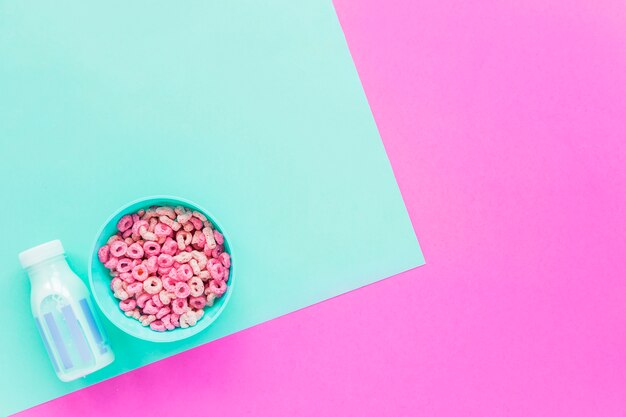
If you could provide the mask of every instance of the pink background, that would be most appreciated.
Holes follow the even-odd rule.
[[[621,0],[598,1],[532,0],[517,2],[430,0],[335,0],[335,4],[351,50],[428,262],[425,266],[171,358],[24,412],[21,416],[126,415],[133,413],[169,415],[174,411],[203,415],[306,416],[354,415],[363,416],[624,416],[626,411],[626,4]]]

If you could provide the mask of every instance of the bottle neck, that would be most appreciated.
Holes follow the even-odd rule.
[[[26,269],[27,272],[32,285],[36,285],[50,279],[54,276],[58,276],[63,274],[72,273],[64,255],[60,255],[38,263]]]

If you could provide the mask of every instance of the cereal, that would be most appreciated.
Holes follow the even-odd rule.
[[[149,324],[149,327],[153,330],[157,331],[162,332],[166,331],[166,327],[164,323],[160,320],[156,320]]]
[[[154,232],[157,236],[171,236],[173,233],[173,229],[169,226],[163,223],[159,222],[155,225]]]
[[[230,256],[228,253],[224,252],[219,256],[219,259],[222,264],[225,268],[229,268],[230,266]]]
[[[114,257],[119,258],[125,255],[127,250],[128,245],[122,240],[117,240],[119,241],[112,242],[109,247],[110,254]]]
[[[144,250],[142,246],[137,243],[133,243],[128,246],[127,252],[127,256],[133,259],[139,259],[143,257],[144,255]]]
[[[145,291],[149,294],[156,294],[161,291],[162,287],[162,283],[160,279],[155,277],[150,277],[143,282],[144,291]]]
[[[192,277],[188,282],[188,283],[190,290],[190,295],[193,297],[198,297],[202,295],[204,291],[204,284],[203,282],[200,278],[196,277]]]
[[[133,268],[133,264],[131,260],[127,258],[123,258],[119,259],[116,266],[116,270],[120,273],[129,272]]]
[[[124,216],[117,222],[117,231],[97,252],[98,259],[109,271],[113,296],[118,299],[119,308],[128,317],[155,331],[161,332],[193,326],[203,317],[206,308],[211,308],[217,299],[227,291],[232,260],[225,248],[224,237],[202,213],[180,206],[153,206]]]
[[[119,220],[117,224],[117,228],[120,232],[124,232],[132,227],[133,223],[133,220],[131,215],[125,215]]]
[[[190,288],[188,284],[184,282],[178,282],[175,287],[175,289],[174,293],[175,293],[177,298],[182,298],[186,299],[190,294]]]
[[[98,251],[98,257],[101,263],[106,263],[109,259],[110,254],[109,245],[103,245]]]
[[[129,311],[134,310],[136,306],[136,300],[132,299],[127,299],[119,302],[119,306],[121,310],[126,312]]]

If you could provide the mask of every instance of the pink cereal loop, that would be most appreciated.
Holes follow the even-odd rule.
[[[144,263],[149,273],[153,273],[157,272],[158,266],[158,257],[154,255],[148,258],[148,259],[144,261]]]
[[[148,299],[150,300],[147,300],[143,309],[144,314],[153,315],[154,315],[159,311],[159,307],[157,307],[152,299]]]
[[[211,254],[213,258],[219,258],[219,256],[223,253],[224,249],[224,245],[220,244],[213,249],[212,254]]]
[[[171,314],[170,314],[163,316],[161,320],[164,324],[167,330],[171,330],[175,329],[175,327],[173,323],[172,325],[171,318]]]
[[[174,293],[175,293],[176,297],[180,299],[180,298],[185,299],[190,295],[190,288],[188,284],[184,282],[178,282],[176,285]]]
[[[225,269],[221,263],[217,264],[213,267],[214,268],[209,269],[210,274],[213,279],[216,280],[220,280],[220,281],[224,279],[224,273]]]
[[[222,264],[225,268],[229,268],[231,263],[230,262],[230,256],[227,252],[223,252],[218,258]]]
[[[143,291],[143,284],[140,282],[136,281],[128,285],[127,290],[128,294],[132,296],[134,296],[142,293]]]
[[[195,230],[193,234],[192,241],[191,239],[191,244],[195,249],[199,250],[203,249],[206,244],[206,237],[202,231],[198,230]]]
[[[203,224],[201,220],[196,217],[191,217],[189,220],[190,224],[191,222],[195,230],[200,230],[203,228]]]
[[[110,245],[103,245],[98,251],[98,258],[100,262],[104,264],[108,261],[110,255],[109,246]]]
[[[117,265],[116,264],[116,269],[119,273],[130,272],[133,267],[132,261],[130,259],[126,258],[122,258],[120,260],[119,258]]]
[[[199,310],[204,308],[207,303],[206,297],[202,296],[191,296],[189,300],[189,305],[194,308]]]
[[[140,234],[142,229],[147,230],[149,226],[149,221],[145,220],[139,220],[132,225],[132,233],[136,235]]]
[[[217,230],[213,230],[215,231],[213,232],[215,240],[218,245],[222,245],[224,243],[224,239],[223,235]]]
[[[165,236],[169,236],[173,235],[173,231],[171,227],[163,223],[159,222],[155,225],[154,232],[159,237]]]
[[[132,274],[133,273],[126,272],[118,274],[118,277],[128,284],[130,284],[136,281]]]
[[[176,285],[178,281],[170,276],[169,275],[164,277],[163,276],[162,281],[163,287],[166,291],[173,292],[175,291]]]
[[[161,319],[165,316],[169,314],[170,314],[171,310],[170,308],[165,306],[166,307],[161,307],[157,313],[156,312],[156,317],[157,319]]]
[[[161,253],[164,253],[172,256],[175,255],[178,249],[178,245],[176,241],[173,239],[168,237],[166,241],[162,244],[161,249]]]
[[[109,245],[109,250],[111,255],[118,258],[123,256],[126,255],[128,245],[123,241],[119,240],[114,242]]]
[[[149,274],[148,268],[143,264],[139,264],[132,269],[132,275],[136,281],[138,281],[142,282],[146,280],[148,278]]]
[[[188,309],[188,307],[187,300],[183,298],[177,298],[176,300],[172,301],[171,308],[174,313],[179,315],[185,313]]]
[[[155,218],[153,218],[149,220],[149,225],[147,229],[150,232],[154,232],[156,227],[158,223],[158,220]]]
[[[155,331],[162,332],[166,331],[166,327],[164,323],[160,320],[156,320],[149,324],[149,325],[151,329]]]
[[[166,216],[160,216],[159,219],[160,222],[168,226],[174,231],[178,231],[181,227],[180,223],[179,223],[172,219]]]
[[[131,228],[133,224],[133,220],[131,215],[125,215],[118,221],[117,225],[117,229],[122,233]]]
[[[137,243],[133,243],[128,246],[127,252],[127,256],[133,259],[139,259],[143,257],[144,253],[142,246]]]
[[[173,313],[171,314],[170,315],[170,320],[172,324],[176,327],[180,327],[179,319],[180,315],[181,314]]]
[[[161,250],[161,246],[156,242],[152,241],[144,241],[143,246],[144,254],[150,256],[157,255],[159,254]]]
[[[159,308],[163,307],[164,303],[163,305],[162,301],[161,301],[159,296],[160,292],[158,294],[154,294],[152,297],[152,300],[156,307],[157,306]]]
[[[120,240],[122,240],[122,237],[116,234],[114,235],[113,235],[107,240],[107,244],[109,245],[114,242]]]
[[[125,312],[133,310],[136,306],[136,301],[133,299],[127,299],[119,302],[119,306],[121,310]]]
[[[170,255],[163,253],[161,253],[158,257],[157,263],[160,268],[167,268],[172,266],[174,261],[173,257]]]
[[[159,293],[162,289],[162,283],[160,279],[155,277],[150,277],[143,282],[144,291],[149,294],[153,295]]]
[[[193,272],[192,267],[187,264],[182,264],[177,270],[177,280],[180,281],[187,281],[192,278],[193,274]]]
[[[152,297],[150,294],[146,293],[141,293],[140,295],[136,297],[137,305],[141,308],[143,309],[145,306],[146,302],[152,298]]]
[[[225,282],[213,279],[210,283],[209,286],[209,290],[218,297],[225,293],[226,289],[227,289],[227,285]]]

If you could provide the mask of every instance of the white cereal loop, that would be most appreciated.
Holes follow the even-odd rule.
[[[150,208],[148,209],[147,209],[142,217],[142,220],[149,220],[157,215],[154,208]]]
[[[156,209],[156,214],[162,217],[162,216],[166,216],[172,220],[176,218],[176,215],[175,210],[170,207],[164,206]]]
[[[213,230],[212,228],[206,227],[202,229],[202,231],[206,238],[206,244],[209,248],[210,249],[214,249],[217,245],[217,244],[214,237]]]
[[[140,229],[142,238],[147,241],[158,241],[158,237],[152,232],[146,230],[142,228],[143,229]]]
[[[188,284],[190,288],[190,295],[194,297],[198,297],[202,295],[203,295],[204,289],[204,284],[200,278],[198,277],[192,277],[188,282]]]
[[[180,214],[178,214],[176,221],[183,225],[184,225],[187,223],[192,216],[192,213],[188,212],[184,212]]]
[[[207,221],[207,220],[206,216],[199,212],[194,210],[191,215],[197,218],[203,222]]]
[[[154,232],[155,228],[158,223],[158,219],[154,217],[149,220],[149,224],[148,231],[150,232]]]
[[[194,275],[198,275],[201,271],[201,268],[200,268],[197,260],[193,259],[191,259],[190,261],[189,259],[189,264],[191,267],[193,271]]]
[[[166,225],[170,227],[172,227],[174,220],[166,216],[163,215],[159,217],[159,221]]]
[[[143,282],[143,287],[145,292],[153,295],[159,293],[162,289],[162,283],[160,279],[155,277],[150,277]]]
[[[192,258],[192,254],[189,252],[185,252],[182,252],[172,258],[177,262],[178,262],[182,264],[184,263],[188,263]]]
[[[213,306],[215,298],[216,298],[215,294],[209,292],[206,297],[207,302],[206,306],[211,307]]]

